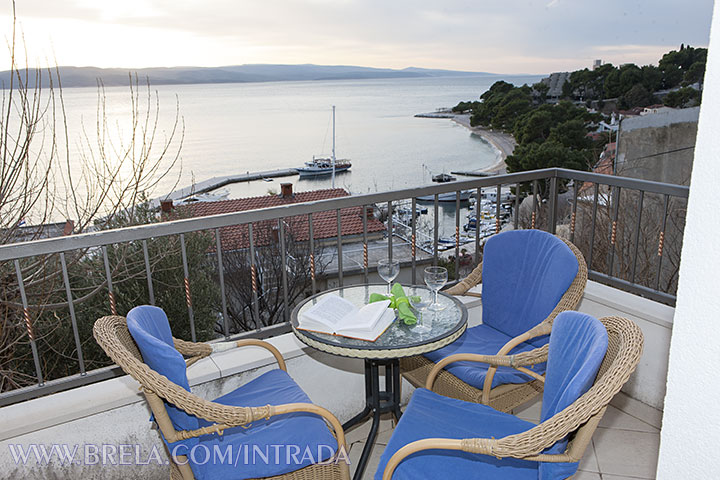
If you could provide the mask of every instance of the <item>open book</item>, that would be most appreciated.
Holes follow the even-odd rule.
[[[369,341],[374,341],[391,325],[395,318],[394,310],[388,308],[391,301],[387,300],[372,303],[359,308],[352,303],[337,295],[326,295],[309,309],[300,315],[298,328],[306,330],[337,335]]]

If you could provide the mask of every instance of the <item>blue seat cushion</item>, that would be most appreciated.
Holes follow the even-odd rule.
[[[593,383],[607,351],[608,341],[607,330],[600,321],[588,315],[572,311],[559,313],[554,322],[549,347],[546,378],[544,388],[541,421],[545,421],[569,406],[590,389]],[[547,480],[559,478],[568,478],[576,472],[579,463],[543,463],[540,468],[540,480]],[[544,453],[557,454],[565,451],[567,444],[567,438],[546,449]]]
[[[457,353],[466,353],[494,355],[512,338],[488,325],[483,324],[467,329],[465,333],[454,342],[442,348],[423,355],[435,363],[444,358]],[[482,390],[488,368],[488,364],[476,362],[454,362],[444,368],[465,383]],[[532,378],[509,367],[499,367],[493,378],[492,387],[504,384],[516,384],[530,382]],[[514,348],[510,353],[517,353],[532,350],[538,346],[527,343],[522,343]],[[534,366],[532,370],[540,374],[545,372],[545,363]],[[547,338],[543,341],[547,344]]]
[[[579,267],[577,259],[571,249],[560,239],[546,232],[538,230],[518,230],[498,234],[489,238],[484,248],[482,278],[483,324],[490,326],[512,337],[520,335],[543,321],[555,308],[577,275]]]
[[[191,392],[186,372],[186,363],[182,356],[175,348],[169,323],[166,315],[162,309],[152,306],[146,305],[133,308],[127,315],[126,319],[128,329],[138,347],[145,364],[158,373],[165,376],[172,382]],[[165,402],[167,412],[176,430],[192,430],[198,428],[198,419],[169,403]]]
[[[375,480],[381,480],[386,465],[394,453],[407,444],[425,438],[498,438],[530,430],[535,424],[495,410],[490,407],[441,396],[421,387],[415,391],[389,442],[382,455],[375,476]],[[393,476],[393,480],[439,479],[446,480],[457,479],[468,480],[473,479],[538,480],[538,463],[513,458],[499,459],[494,457],[451,450],[427,450],[412,454],[400,463]]]
[[[237,480],[282,475],[332,457],[337,449],[337,441],[321,417],[311,413],[292,413],[260,420],[251,424],[225,430],[222,436],[214,434],[200,437],[198,445],[183,441],[167,444],[172,454],[185,455],[197,480],[212,479]],[[277,369],[265,373],[233,391],[216,399],[215,402],[225,405],[253,407],[291,403],[311,403],[309,398],[285,371]],[[212,423],[199,419],[200,428]]]

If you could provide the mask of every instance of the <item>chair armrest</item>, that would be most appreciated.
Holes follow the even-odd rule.
[[[284,359],[278,349],[273,345],[264,341],[256,339],[244,339],[233,342],[219,342],[210,344],[213,353],[216,353],[230,350],[236,348],[248,346],[255,346],[264,348],[272,353],[276,360],[280,369],[287,371],[286,365]]]
[[[203,343],[186,341],[173,337],[174,346],[182,355],[191,357],[186,362],[188,367],[203,358],[211,354],[225,351],[236,348],[247,346],[256,346],[264,348],[270,351],[277,361],[280,369],[287,371],[285,362],[281,354],[277,348],[271,344],[262,340],[252,339],[244,339],[232,342]]]
[[[515,347],[531,339],[550,334],[552,329],[552,319],[547,319],[526,332],[518,336],[513,338],[509,341],[498,351],[497,355],[506,355]],[[487,372],[483,386],[482,404],[489,404],[490,393],[494,376],[497,370],[497,366],[491,366]],[[528,374],[534,378],[539,379],[533,371],[531,375],[528,370],[522,372]]]
[[[345,446],[344,430],[335,416],[326,409],[310,403],[290,403],[292,404],[271,405],[267,405],[263,407],[252,407],[260,410],[261,417],[254,420],[255,421],[261,418],[268,419],[274,416],[290,413],[298,412],[313,413],[325,419],[332,427],[338,442],[338,448]],[[177,436],[181,439],[186,439],[216,433],[221,436],[226,429],[235,427],[226,423],[220,422],[210,426],[190,431],[178,431]],[[229,407],[245,409],[249,407]]]
[[[482,262],[480,262],[471,273],[457,284],[443,291],[452,295],[464,295],[468,294],[468,290],[482,282]],[[470,294],[468,295],[477,296],[481,296],[478,294]]]
[[[435,365],[427,377],[425,388],[431,390],[437,376],[442,369],[449,364],[460,361],[469,361],[486,363],[494,367],[503,366],[514,368],[535,377],[540,377],[539,375],[523,367],[540,363],[547,361],[548,345],[526,352],[513,355],[491,355],[469,354],[455,354],[444,358]]]
[[[453,450],[492,456],[498,458],[510,457],[533,461],[540,461],[557,463],[579,461],[566,454],[547,454],[535,455],[536,446],[524,447],[518,441],[519,448],[515,448],[513,453],[501,453],[503,442],[512,437],[518,437],[528,432],[523,433],[498,439],[478,438],[465,439],[431,438],[419,440],[408,444],[399,449],[389,460],[383,473],[383,480],[391,480],[393,473],[402,460],[412,454],[425,450]]]
[[[262,419],[293,412],[307,412],[319,415],[331,425],[335,433],[340,448],[345,446],[344,432],[340,423],[334,415],[326,409],[310,403],[294,403],[278,405],[268,405],[260,407],[251,407],[229,406],[206,400],[184,389],[148,367],[143,363],[134,374],[142,380],[143,389],[146,393],[146,397],[152,408],[154,402],[159,402],[153,410],[156,414],[156,418],[166,439],[171,443],[180,440],[212,433],[222,434],[225,429],[245,425]],[[162,403],[162,399],[178,407],[187,413],[214,423],[214,425],[191,431],[175,431]],[[163,412],[163,415],[156,412]]]

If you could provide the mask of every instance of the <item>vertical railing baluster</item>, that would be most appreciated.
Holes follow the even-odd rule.
[[[570,235],[570,241],[574,242],[575,238],[575,234],[577,217],[577,207],[579,191],[578,186],[579,181],[575,180],[573,182],[573,194],[574,196],[573,201],[573,205],[571,218]]]
[[[416,283],[416,244],[417,240],[416,235],[416,227],[417,213],[416,198],[413,197],[411,200],[411,263],[411,282],[414,286]]]
[[[479,186],[476,191],[475,214],[475,246],[474,263],[477,264],[479,263],[480,247],[480,210],[481,202],[482,190]]]
[[[641,225],[642,211],[644,199],[644,194],[645,192],[641,189],[638,202],[637,218],[635,236],[635,243],[631,276],[631,283],[635,283],[637,261],[638,257],[640,236],[641,236],[641,231],[640,229]]]
[[[155,299],[150,265],[148,249],[147,240],[143,240],[142,243],[144,260],[146,272],[147,281],[149,296],[149,301],[151,305],[155,305]]]
[[[434,232],[433,255],[433,265],[437,267],[438,261],[438,252],[439,230],[439,195],[435,193],[434,200]]]
[[[535,229],[537,221],[537,210],[538,204],[537,200],[538,192],[538,184],[537,180],[533,180],[533,208],[531,218],[531,229]]]
[[[659,291],[661,277],[662,267],[662,263],[666,230],[667,224],[667,220],[670,196],[666,193],[664,196],[664,206],[663,215],[662,228],[659,235],[658,248],[658,263],[657,276],[656,281],[655,290]]]
[[[495,234],[500,233],[501,227],[501,222],[500,218],[501,214],[501,184],[496,185],[496,223]]]
[[[221,302],[223,318],[223,327],[224,335],[226,339],[229,337],[229,320],[227,312],[227,302],[224,278],[224,268],[222,252],[221,237],[219,228],[215,228],[216,250],[221,297]]]
[[[393,239],[392,241],[393,234],[393,230],[392,207],[392,201],[388,201],[387,206],[387,224],[388,246],[388,260],[393,260],[393,251],[392,253],[393,245]]]
[[[281,258],[282,278],[283,306],[284,304],[283,312],[284,322],[289,322],[289,309],[287,275],[287,260],[284,217],[278,219],[279,228],[278,232],[279,234]]]
[[[107,250],[107,246],[103,246],[102,248],[105,271],[108,290],[108,294],[110,306],[111,311],[112,315],[118,315],[117,311],[116,300],[114,294],[110,268]]]
[[[29,311],[29,307],[21,271],[19,260],[15,258],[14,262],[23,309],[23,315],[28,336],[30,340],[31,348],[36,372],[36,376],[39,385],[43,385],[44,383],[40,360],[35,337],[33,325]]]
[[[315,249],[314,232],[313,217],[311,212],[308,215],[309,243],[310,245],[310,264],[311,286],[311,294],[314,295],[316,291],[316,270]]]
[[[599,184],[595,182],[594,187],[594,200],[592,222],[591,229],[591,233],[587,266],[589,270],[592,270],[592,266],[595,234],[597,214],[599,198]]]
[[[554,234],[556,233],[557,217],[557,208],[558,186],[558,178],[554,175],[550,180],[550,190],[549,195],[550,203],[549,207],[550,211],[549,213],[548,232]]]
[[[368,248],[367,227],[367,222],[368,216],[370,211],[368,206],[363,205],[362,210],[363,240],[363,267],[364,283],[368,284],[369,270]]]
[[[619,211],[620,199],[621,191],[620,187],[613,187],[614,196],[613,201],[613,216],[610,231],[610,243],[608,265],[608,274],[611,278],[613,275],[613,268],[617,235],[617,227]]]
[[[180,234],[181,254],[183,266],[185,298],[188,311],[188,316],[190,324],[191,341],[196,342],[196,334],[193,309],[191,292],[190,288],[189,273],[185,236],[184,234]]]
[[[456,208],[455,215],[455,279],[456,281],[460,279],[459,275],[460,263],[460,252],[459,247],[460,241],[459,236],[460,238],[460,196],[461,192],[456,190],[456,199],[455,204]]]
[[[519,182],[516,185],[515,194],[515,198],[514,221],[514,229],[517,230],[519,229],[519,223],[520,205],[521,185]]]
[[[341,216],[340,209],[336,209],[337,229],[337,241],[338,263],[338,278],[339,286],[343,288],[343,258],[342,239],[342,235]]]
[[[82,349],[82,346],[77,325],[77,320],[75,312],[72,293],[67,268],[66,258],[64,252],[60,252],[61,267],[66,294],[73,332],[73,333],[81,375],[85,375],[86,372]]]
[[[253,224],[249,222],[248,227],[249,251],[250,256],[251,276],[252,299],[253,313],[256,324],[256,328],[260,328],[262,325],[259,309],[259,291],[257,266],[256,259],[255,250],[254,231]],[[314,268],[312,232],[312,226],[310,232],[311,260],[311,269],[313,294],[315,289],[314,280]]]

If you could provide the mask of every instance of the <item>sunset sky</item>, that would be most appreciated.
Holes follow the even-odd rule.
[[[707,46],[713,0],[592,1],[582,0],[507,0],[501,1],[449,0],[17,0],[18,32],[24,36],[30,66],[51,64],[101,67],[216,66],[252,63],[291,63],[340,64],[395,68],[410,66],[504,73],[543,73],[584,68],[597,58],[616,64],[631,62],[641,64],[656,63],[661,54],[680,45]],[[0,20],[5,39],[9,39],[12,31],[12,1],[0,0]],[[5,47],[1,58],[4,70],[9,69],[9,55]]]

